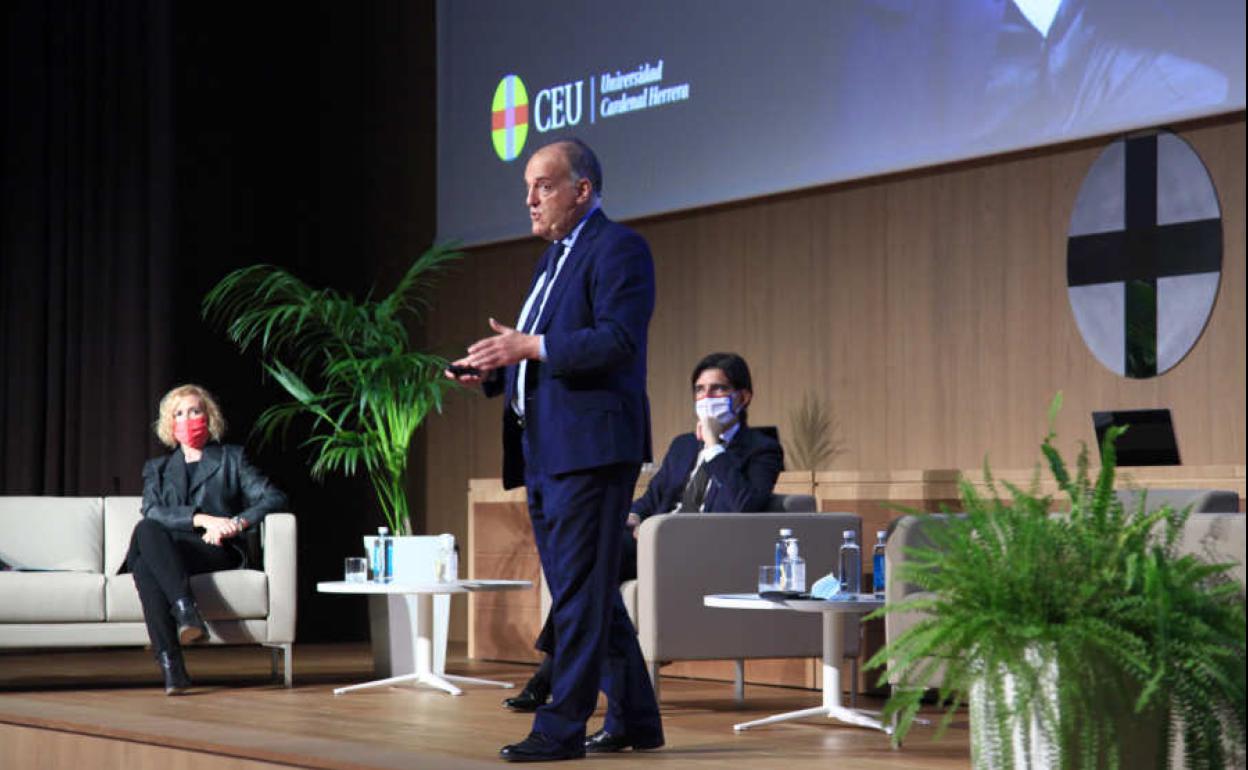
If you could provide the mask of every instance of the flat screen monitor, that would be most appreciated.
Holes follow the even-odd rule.
[[[1146,409],[1140,410],[1093,411],[1093,420],[1099,446],[1103,442],[1106,432],[1111,426],[1127,425],[1128,429],[1118,440],[1116,445],[1118,466],[1140,466],[1181,465],[1170,409]]]

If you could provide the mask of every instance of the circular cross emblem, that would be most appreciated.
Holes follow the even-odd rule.
[[[497,86],[493,97],[491,131],[494,150],[501,160],[510,161],[516,158],[523,148],[528,132],[528,98],[524,84],[518,76],[510,74],[504,77]]]
[[[1102,151],[1089,170],[1077,196],[1068,231],[1067,276],[1069,299],[1081,335],[1097,359],[1113,372],[1133,378],[1151,378],[1176,366],[1195,345],[1211,314],[1219,286],[1222,251],[1222,227],[1216,191],[1201,159],[1182,138],[1165,131],[1116,140]]]

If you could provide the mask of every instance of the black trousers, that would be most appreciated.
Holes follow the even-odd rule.
[[[127,560],[138,590],[151,643],[156,652],[171,651],[179,648],[176,625],[170,611],[172,604],[179,599],[191,597],[189,582],[190,575],[214,571],[234,569],[243,561],[238,551],[230,546],[214,546],[203,541],[200,533],[171,530],[153,519],[142,519],[134,529]]]

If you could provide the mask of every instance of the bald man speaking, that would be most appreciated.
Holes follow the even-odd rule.
[[[448,374],[464,384],[480,383],[488,396],[503,395],[504,486],[525,485],[532,526],[551,595],[555,634],[551,700],[537,710],[531,732],[523,741],[503,747],[499,754],[508,761],[543,761],[582,758],[586,753],[659,748],[664,740],[659,710],[634,631],[618,592],[618,571],[630,502],[641,464],[651,459],[648,400],[645,393],[648,326],[655,303],[654,269],[649,247],[639,234],[608,219],[601,210],[602,170],[592,150],[580,140],[562,140],[537,149],[526,166],[525,181],[532,233],[551,243],[540,260],[515,329],[489,319],[494,335],[474,343]],[[610,701],[603,729],[586,739],[586,723],[594,708],[600,686]]]

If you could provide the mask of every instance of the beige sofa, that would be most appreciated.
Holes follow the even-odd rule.
[[[141,519],[140,497],[34,497],[0,496],[0,560],[11,567],[0,573],[0,649],[146,645],[148,641],[138,594],[131,573],[120,574],[134,525]],[[191,589],[209,628],[209,644],[259,644],[273,648],[273,669],[276,676],[279,652],[283,653],[284,682],[291,687],[296,610],[296,523],[290,513],[269,514],[262,524],[263,569],[230,570],[191,576]]]

